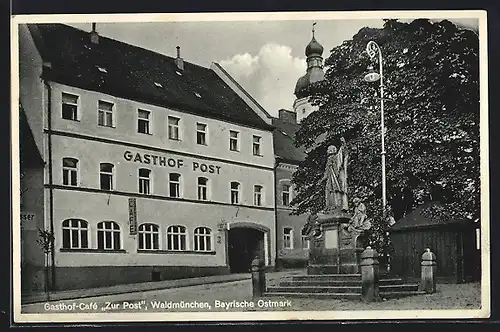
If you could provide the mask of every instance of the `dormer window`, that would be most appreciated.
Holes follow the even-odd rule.
[[[201,98],[203,97],[197,92],[196,92],[194,93],[196,97]]]
[[[158,83],[159,82],[154,82],[154,85],[159,88],[163,88],[162,84]]]
[[[178,71],[176,71],[176,74],[180,76],[182,76],[182,73]]]

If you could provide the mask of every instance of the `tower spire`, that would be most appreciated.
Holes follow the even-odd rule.
[[[315,28],[315,24],[316,26],[317,22],[314,22],[312,25],[312,36],[314,39]]]

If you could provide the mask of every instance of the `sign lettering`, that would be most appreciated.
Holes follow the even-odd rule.
[[[130,235],[134,235],[137,234],[137,215],[136,198],[129,198],[128,202],[129,208],[129,227]]]
[[[150,154],[133,153],[133,152],[126,150],[123,156],[126,161],[143,164],[150,165],[167,167],[180,169],[187,166],[193,171],[197,172],[213,174],[220,174],[221,166],[201,162],[197,161],[192,161],[189,167],[187,164],[186,166],[183,159],[173,158],[169,158],[165,156],[162,156]]]
[[[21,230],[35,230],[37,229],[36,216],[34,213],[25,212],[21,212],[20,219],[21,222],[20,227],[21,225]]]

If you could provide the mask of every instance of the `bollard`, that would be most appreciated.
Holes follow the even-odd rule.
[[[425,292],[429,294],[436,292],[436,273],[437,269],[436,256],[428,247],[421,257],[421,275],[420,290]]]
[[[368,246],[361,254],[361,259],[360,266],[361,270],[362,286],[362,300],[365,302],[371,302],[379,300],[379,268],[378,255],[377,251]]]
[[[252,284],[253,298],[262,297],[266,289],[266,284],[264,266],[264,262],[257,255],[251,264]]]

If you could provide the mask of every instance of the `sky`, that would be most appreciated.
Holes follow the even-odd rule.
[[[350,39],[363,27],[382,28],[383,19],[316,20],[309,20],[213,21],[175,22],[161,22],[97,23],[97,30],[100,35],[152,50],[172,57],[176,57],[176,46],[180,46],[182,58],[186,61],[207,67],[216,62],[223,66],[230,74],[245,89],[273,116],[277,116],[279,108],[292,110],[295,97],[293,93],[297,79],[306,73],[306,65],[305,48],[312,38],[312,24],[316,22],[315,37],[324,47],[323,58],[328,58],[331,49]],[[476,29],[478,24],[477,19],[465,19],[450,20],[464,27]],[[91,23],[67,23],[70,25],[86,31],[91,31]]]

